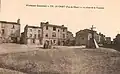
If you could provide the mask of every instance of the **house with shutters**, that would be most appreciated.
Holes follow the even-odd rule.
[[[66,27],[63,25],[59,26],[61,25],[55,25],[51,24],[48,22],[41,22],[42,36],[43,37],[42,41],[43,45],[46,41],[50,41],[48,42],[51,43],[53,45],[66,45],[67,35],[67,27]]]
[[[0,21],[0,43],[19,43],[20,39],[20,19],[18,19],[17,22],[12,22],[4,21]]]
[[[32,44],[35,45],[33,44],[38,45],[43,44],[41,43],[42,41],[42,31],[41,27],[36,26],[32,26],[26,25],[24,29],[24,32],[21,33],[21,43],[24,44]]]

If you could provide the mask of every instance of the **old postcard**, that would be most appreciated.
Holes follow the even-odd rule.
[[[4,0],[0,0],[0,74],[120,74],[120,33],[119,35],[120,29],[119,23],[120,17],[120,10],[119,5],[120,7],[120,1],[116,0],[98,0],[58,0]]]

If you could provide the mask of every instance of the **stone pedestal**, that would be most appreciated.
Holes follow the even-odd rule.
[[[98,44],[97,44],[96,40],[91,38],[92,39],[88,40],[88,44],[85,46],[88,48],[99,48]]]

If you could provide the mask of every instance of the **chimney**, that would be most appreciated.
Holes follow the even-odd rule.
[[[20,24],[20,19],[19,20],[18,18],[17,23]]]
[[[64,27],[64,25],[61,26]]]
[[[49,24],[49,22],[46,22],[46,24]]]
[[[26,24],[26,29],[28,26],[28,24]]]
[[[44,23],[42,21],[40,24],[41,28],[42,27]]]

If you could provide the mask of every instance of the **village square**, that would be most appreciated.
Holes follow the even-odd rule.
[[[119,50],[120,34],[117,34],[115,40],[114,38],[112,42],[110,37],[106,37],[105,35],[94,30],[97,27],[93,27],[96,25],[92,25],[91,24],[90,29],[87,29],[79,30],[74,37],[71,31],[68,31],[68,27],[64,26],[63,24],[61,25],[55,25],[48,22],[40,22],[39,26],[30,26],[28,23],[24,28],[24,32],[20,33],[20,28],[23,24],[20,24],[20,19],[18,19],[17,22],[0,21],[0,61],[0,68],[1,68],[0,72],[5,74],[7,73],[16,74],[119,74],[120,72],[120,54]],[[5,70],[2,69],[7,69],[7,71]],[[8,71],[9,68],[10,71]]]

